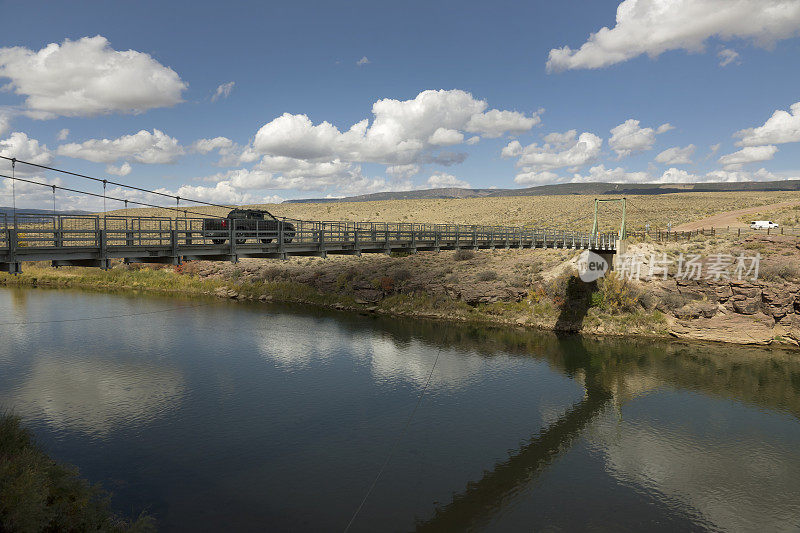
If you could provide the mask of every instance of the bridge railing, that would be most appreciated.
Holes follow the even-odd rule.
[[[606,249],[613,249],[617,236],[613,233],[595,234],[555,228],[538,228],[445,224],[327,221],[308,221],[293,219],[280,219],[277,225],[271,220],[263,221],[204,218],[131,217],[84,215],[0,215],[0,249],[9,249],[9,230],[14,230],[15,248],[143,247],[198,246],[229,244],[232,238],[236,245],[278,243],[282,234],[284,243],[307,244],[323,248],[328,243],[350,244],[355,249],[365,242],[373,246],[401,244],[410,248],[448,246],[464,247],[497,246],[549,246]]]

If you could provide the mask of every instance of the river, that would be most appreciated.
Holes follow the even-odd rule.
[[[352,531],[522,531],[729,530],[792,531],[800,528],[800,351],[629,339],[597,339],[325,311],[306,307],[39,289],[0,289],[0,408],[19,414],[51,457],[79,466],[82,475],[112,491],[115,511],[131,516],[146,508],[163,531],[343,531],[390,454],[390,460],[353,523]],[[422,401],[407,425],[424,388]]]

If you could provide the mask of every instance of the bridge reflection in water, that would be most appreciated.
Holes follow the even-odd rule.
[[[555,338],[531,349],[543,354],[553,367],[583,384],[585,397],[567,409],[564,413],[477,480],[469,482],[463,491],[453,494],[450,502],[436,508],[429,518],[417,521],[417,532],[483,530],[510,507],[517,498],[534,487],[537,479],[581,436],[600,446],[606,457],[607,469],[623,482],[644,485],[674,501],[675,509],[682,510],[689,522],[704,528],[745,529],[767,525],[766,530],[790,530],[800,522],[800,481],[800,465],[777,457],[786,452],[772,450],[757,441],[735,446],[723,441],[719,443],[721,449],[728,448],[728,456],[712,458],[696,447],[681,450],[683,443],[669,442],[669,436],[646,430],[642,449],[631,451],[630,442],[620,446],[621,434],[626,432],[635,438],[642,428],[588,428],[606,411],[619,411],[623,403],[655,391],[672,390],[697,391],[784,413],[800,420],[800,361],[796,352],[728,346],[724,353],[720,346],[675,343],[670,345],[637,343],[639,354],[634,357],[622,356],[618,347],[632,341],[594,341],[571,336]],[[768,500],[757,498],[761,503],[756,505],[747,500],[764,489],[769,483],[785,489]],[[756,457],[757,467],[747,469],[741,464],[750,457]],[[769,454],[776,464],[763,464]],[[651,470],[669,473],[662,479]],[[515,335],[497,333],[507,340]]]
[[[0,298],[8,322],[26,326],[3,326],[0,347],[0,405],[12,406],[62,458],[113,489],[122,510],[150,508],[167,530],[255,529],[252,525],[268,523],[282,530],[341,530],[371,482],[438,353],[441,357],[422,407],[355,525],[353,530],[418,529],[422,531],[552,529],[753,530],[791,530],[800,520],[800,360],[796,351],[633,339],[590,339],[525,331],[353,315],[289,306],[214,303],[199,308],[169,300],[64,291],[2,291]],[[106,321],[45,321],[118,314],[111,328]],[[133,314],[177,308],[165,314]]]

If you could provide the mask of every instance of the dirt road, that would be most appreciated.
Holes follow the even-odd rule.
[[[742,227],[749,227],[749,224],[737,220],[742,216],[777,210],[786,207],[791,207],[800,205],[800,201],[787,201],[768,205],[729,211],[713,215],[700,220],[683,224],[673,228],[676,231],[686,231],[695,230],[703,228],[723,228],[729,226],[733,228]]]

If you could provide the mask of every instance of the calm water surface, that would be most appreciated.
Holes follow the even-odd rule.
[[[697,344],[597,340],[335,313],[304,308],[45,290],[0,290],[0,409],[14,409],[53,457],[77,465],[84,476],[112,490],[117,511],[131,516],[147,508],[164,531],[342,531],[380,468],[415,405],[437,354],[439,359],[423,402],[354,526],[355,531],[423,531],[722,530],[797,531],[800,524],[800,353]]]

